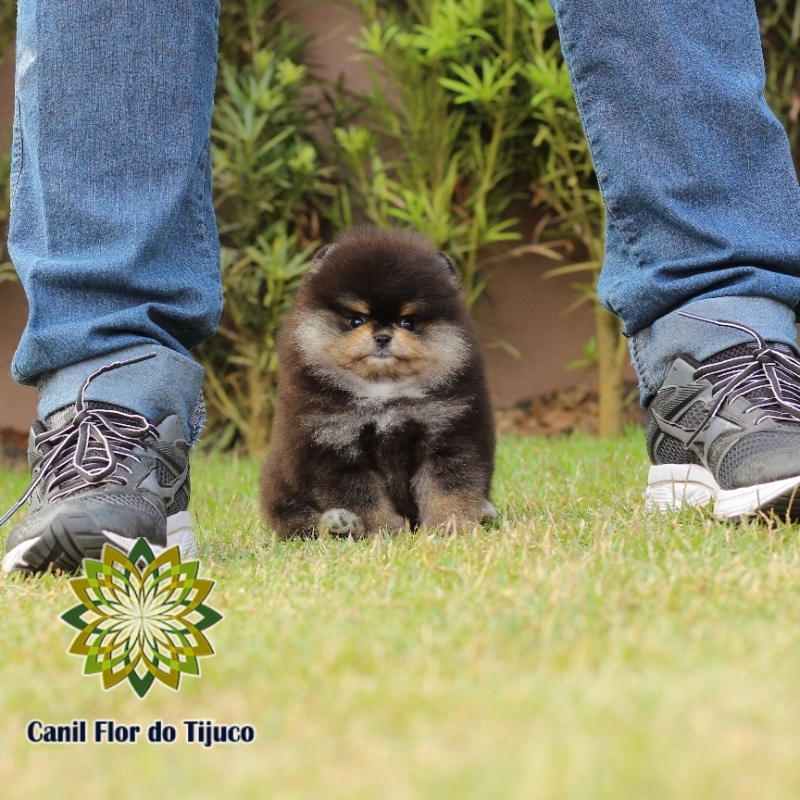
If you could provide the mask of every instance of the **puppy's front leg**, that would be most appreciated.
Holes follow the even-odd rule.
[[[320,487],[317,506],[322,509],[316,528],[323,528],[336,535],[349,536],[358,539],[385,529],[396,531],[405,528],[405,520],[396,510],[379,475],[368,470],[355,470],[340,472],[336,481],[331,483],[327,488]]]
[[[459,525],[476,523],[487,514],[486,487],[487,480],[480,469],[470,458],[470,454],[462,452],[455,455],[437,454],[426,459],[412,480],[412,488],[419,511],[421,526]]]

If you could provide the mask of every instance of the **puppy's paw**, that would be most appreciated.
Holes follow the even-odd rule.
[[[325,511],[321,517],[321,526],[327,529],[331,534],[343,536],[351,535],[355,538],[359,538],[363,536],[365,532],[364,525],[360,517],[346,509],[336,508]]]
[[[488,499],[484,499],[482,507],[482,517],[484,518],[493,519],[497,517],[498,513],[496,509],[492,503]]]

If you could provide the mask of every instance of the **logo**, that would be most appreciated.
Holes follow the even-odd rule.
[[[70,579],[70,586],[80,602],[61,616],[62,620],[79,631],[67,652],[85,658],[84,675],[101,674],[103,689],[108,690],[127,680],[134,692],[142,699],[156,680],[174,690],[178,690],[182,675],[200,676],[199,658],[214,655],[214,650],[204,631],[221,621],[222,615],[204,603],[213,588],[214,581],[198,577],[199,561],[181,562],[179,547],[175,546],[155,555],[145,539],[137,539],[128,556],[106,543],[100,561],[84,559],[85,576]]]

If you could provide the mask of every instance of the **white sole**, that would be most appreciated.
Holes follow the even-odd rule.
[[[182,561],[196,558],[198,554],[197,542],[191,526],[191,516],[187,510],[171,515],[167,518],[167,543],[166,547],[151,545],[152,552],[156,555],[173,546],[178,546]],[[7,553],[2,560],[2,569],[6,574],[29,566],[25,558],[27,551],[35,545],[41,537],[36,537],[29,540],[23,541]],[[118,549],[128,555],[136,540],[107,530],[103,530],[103,535]]]
[[[713,514],[719,519],[728,519],[752,516],[763,510],[768,510],[774,505],[785,505],[785,502],[776,503],[776,501],[791,501],[796,492],[800,502],[800,475],[733,490],[721,489],[709,470],[699,465],[657,465],[650,468],[648,476],[648,486],[645,494],[646,508],[650,510],[667,511],[680,509],[685,505],[702,507],[714,502]]]
[[[2,568],[4,572],[9,573],[21,568],[25,568],[29,566],[24,557],[26,552],[34,545],[38,542],[41,537],[35,537],[34,539],[23,541],[7,553],[4,557],[2,563]]]
[[[171,515],[167,518],[167,543],[166,547],[151,544],[151,549],[156,556],[170,547],[178,546],[182,561],[196,558],[198,554],[198,549],[195,537],[191,527],[191,516],[187,510]],[[120,535],[104,529],[103,534],[122,552],[128,555],[136,540]]]

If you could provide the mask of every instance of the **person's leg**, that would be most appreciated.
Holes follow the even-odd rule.
[[[800,409],[774,395],[794,392],[795,310],[800,300],[800,194],[786,135],[763,99],[765,73],[753,0],[731,0],[725,3],[697,3],[685,0],[553,0],[562,44],[608,214],[606,257],[598,289],[602,303],[622,318],[641,385],[643,403],[649,407],[648,444],[655,465],[676,461],[683,468],[701,465],[725,491],[740,491],[800,475]],[[695,375],[695,368],[708,359],[725,362],[727,368]],[[761,434],[783,424],[782,443]],[[781,345],[770,354],[757,355],[767,341]],[[674,373],[675,359],[683,359],[688,368]],[[756,433],[759,437],[736,438],[732,432]],[[728,349],[750,343],[745,353]],[[727,396],[724,384],[733,381],[733,388]]]
[[[166,410],[179,411],[187,426],[199,397],[203,370],[187,356],[190,349],[213,333],[221,305],[218,242],[210,191],[209,137],[215,80],[218,0],[166,0],[154,4],[125,0],[20,0],[18,18],[16,105],[9,251],[28,297],[31,314],[13,362],[13,377],[24,384],[41,386],[41,418],[74,401],[85,378],[110,357],[156,351],[158,358],[143,365],[132,380],[124,371],[111,372],[91,385],[89,398],[127,404],[148,416]]]
[[[40,417],[51,428],[75,417],[75,404],[82,392],[82,408],[117,406],[158,424],[169,417],[169,438],[192,445],[202,425],[202,369],[189,355],[190,349],[213,334],[221,309],[219,247],[211,196],[209,141],[216,68],[218,0],[169,0],[145,4],[131,0],[19,0],[9,251],[29,300],[30,315],[11,368],[17,381],[40,387]],[[91,431],[98,421],[84,420],[90,443],[102,451],[111,435],[104,428],[101,442]],[[36,454],[43,457],[54,445],[43,430],[36,430],[43,437]],[[105,421],[113,428],[126,427],[118,418]],[[21,535],[16,530],[8,544],[11,550]],[[74,439],[81,439],[79,414]]]

